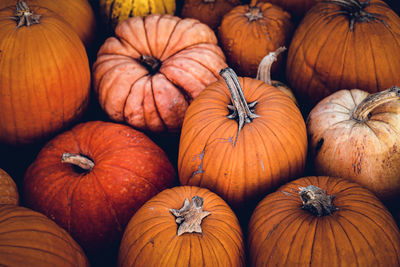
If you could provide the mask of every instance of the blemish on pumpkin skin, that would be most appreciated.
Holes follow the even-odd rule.
[[[324,138],[320,138],[316,145],[315,150],[316,153],[318,153],[322,146],[324,142]]]

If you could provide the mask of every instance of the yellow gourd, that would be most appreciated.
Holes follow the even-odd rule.
[[[149,14],[153,14],[157,13],[174,15],[176,8],[176,4],[175,0],[100,0],[99,3],[100,11],[103,17],[105,24],[111,26],[113,30],[119,22],[124,20],[130,17],[139,16],[145,16]]]

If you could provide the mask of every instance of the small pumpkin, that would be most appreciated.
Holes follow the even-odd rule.
[[[266,196],[257,206],[251,217],[248,228],[249,261],[251,266],[352,266],[356,263],[360,266],[400,266],[400,232],[391,214],[373,193],[358,184],[342,178],[315,176],[298,179],[280,187],[277,191]]]
[[[0,204],[9,204],[18,205],[19,203],[19,194],[18,189],[13,179],[7,172],[0,168]]]
[[[218,35],[221,45],[226,56],[228,64],[239,76],[243,76],[255,78],[257,73],[258,66],[264,56],[282,46],[288,46],[293,30],[293,25],[290,14],[285,11],[281,8],[270,3],[258,3],[255,5],[243,5],[237,6],[227,13],[223,18],[218,30]],[[276,74],[283,69],[283,61],[280,56],[277,62],[272,68],[272,75]]]
[[[344,177],[350,179],[364,186],[374,192],[381,200],[390,202],[399,200],[400,184],[400,88],[394,87],[371,95],[361,89],[341,90],[327,97],[321,101],[311,110],[307,122],[310,146],[310,157],[317,174]]]
[[[301,105],[309,111],[320,101],[325,97],[341,89],[354,88],[361,88],[372,94],[400,84],[400,45],[400,17],[384,2],[380,0],[363,1],[357,0],[329,0],[327,1],[319,1],[306,15],[296,30],[289,47],[286,70],[287,81],[297,96]]]
[[[165,14],[174,15],[176,10],[176,0],[110,0],[99,0],[99,11],[103,18],[104,23],[114,29],[118,23],[131,17],[137,16],[142,17],[146,16],[150,14]]]
[[[233,69],[227,68],[220,72],[223,78],[211,84],[195,99],[186,112],[180,138],[178,161],[178,171],[181,184],[205,187],[218,194],[235,209],[259,198],[289,180],[302,175],[305,166],[307,147],[307,137],[305,123],[300,111],[291,99],[278,89],[259,80],[247,77],[237,77]]]
[[[0,205],[0,266],[38,266],[49,267],[58,266],[81,267],[88,267],[90,265],[82,249],[68,233],[51,220],[42,214],[21,206],[9,205]]]
[[[24,200],[27,206],[46,215],[69,232],[90,255],[102,253],[118,245],[126,224],[137,209],[153,196],[164,189],[172,186],[175,182],[175,171],[164,151],[160,148],[144,134],[128,126],[109,122],[95,121],[89,121],[78,125],[54,138],[44,146],[26,172],[23,183]]]
[[[88,105],[90,89],[90,69],[85,47],[75,31],[59,16],[45,7],[34,5],[30,8],[25,2],[19,2],[16,8],[4,8],[0,10],[0,142],[15,145],[24,145],[45,140],[78,120],[85,111]]]
[[[275,87],[286,94],[289,98],[291,98],[296,105],[299,106],[295,96],[291,89],[285,84],[279,81],[273,80],[271,78],[271,68],[273,64],[277,59],[279,54],[286,50],[286,47],[279,47],[276,51],[270,52],[262,59],[258,67],[258,69],[256,79],[263,81],[266,83]]]
[[[221,49],[217,44],[216,34],[205,24],[197,20],[188,18],[184,19],[175,16],[155,14],[144,17],[136,17],[128,19],[119,24],[115,32],[116,36],[108,38],[101,47],[93,67],[93,76],[94,88],[101,106],[111,119],[117,122],[124,122],[140,130],[158,133],[165,132],[180,132],[185,111],[194,98],[209,84],[217,80],[219,69],[226,67],[225,57]]]
[[[236,6],[242,4],[241,0],[184,0],[183,3],[181,13],[181,17],[186,18],[188,17],[197,19],[211,27],[213,30],[217,30],[217,28],[220,24],[223,16]]]
[[[269,2],[273,4],[277,5],[281,7],[292,15],[292,17],[298,21],[302,19],[306,13],[312,6],[316,4],[318,0],[250,0],[254,3],[259,2]]]
[[[180,186],[164,190],[148,201],[136,212],[129,222],[124,233],[120,247],[118,258],[118,266],[233,266],[245,266],[245,259],[243,235],[237,218],[226,202],[217,195],[207,189],[191,186]]]

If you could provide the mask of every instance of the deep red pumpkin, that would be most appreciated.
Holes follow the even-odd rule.
[[[82,246],[89,253],[100,251],[118,243],[125,227],[134,212],[146,201],[164,189],[173,185],[175,180],[175,171],[165,152],[144,134],[128,126],[109,122],[92,121],[77,125],[70,130],[59,135],[45,145],[26,172],[23,185],[25,201],[27,206],[48,216],[69,232]],[[61,163],[62,154],[67,152],[85,157],[95,164],[90,170],[86,170],[67,162]]]

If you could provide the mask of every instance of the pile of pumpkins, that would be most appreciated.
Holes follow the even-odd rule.
[[[0,266],[353,266],[400,266],[400,16],[384,0],[248,0],[70,0],[0,0]]]

